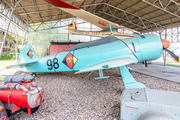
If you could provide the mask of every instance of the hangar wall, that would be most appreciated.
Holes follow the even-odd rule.
[[[26,23],[17,16],[16,14],[12,14],[11,22],[8,32],[9,33],[17,35],[23,38],[24,38],[25,35],[27,31],[27,23]],[[7,9],[7,5],[6,5],[3,3],[1,3],[0,6],[0,29],[4,31],[6,30],[10,15],[11,11],[11,9]]]
[[[98,37],[85,36],[81,35],[77,35],[69,34],[68,31],[68,27],[71,21],[75,21],[78,29],[80,30],[87,31],[92,31],[90,30],[98,31],[102,29],[100,28],[99,28],[78,18],[71,18],[67,19],[62,19],[58,21],[54,21],[46,22],[43,24],[38,23],[34,24],[31,24],[28,30],[29,31],[28,38],[28,43],[34,46],[36,46],[37,50],[37,53],[41,56],[39,57],[43,57],[44,53],[45,55],[49,49],[49,46],[51,42],[63,42],[61,43],[68,42],[85,42],[93,40],[98,39]],[[55,28],[51,29],[53,25],[54,27]]]
[[[0,9],[0,30],[4,31],[5,33],[3,38],[1,42],[0,49],[0,56],[4,54],[2,54],[4,46],[4,45],[6,38],[9,35],[6,33],[10,33],[14,35],[15,37],[16,35],[16,44],[17,42],[19,37],[23,38],[23,40],[22,45],[24,42],[26,38],[27,41],[28,35],[27,37],[28,24],[21,19],[15,14],[13,13],[13,9],[8,8],[7,5],[5,5],[1,0]],[[16,5],[12,7],[11,5],[11,8],[16,7],[17,3]],[[16,51],[16,57],[17,55],[17,49]],[[17,56],[16,59],[17,61]]]

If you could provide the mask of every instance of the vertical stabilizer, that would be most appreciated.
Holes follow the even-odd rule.
[[[37,58],[39,58],[37,54],[31,45],[26,45],[21,51],[20,55],[19,56],[19,63],[25,63],[35,60]]]
[[[77,27],[75,21],[72,21],[69,26],[68,28],[68,32],[71,33],[73,33],[76,29],[77,31]]]

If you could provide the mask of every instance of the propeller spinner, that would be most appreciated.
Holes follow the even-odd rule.
[[[163,48],[167,48],[165,49],[169,48],[171,43],[167,40],[163,39],[161,39],[162,44]]]
[[[175,54],[171,51],[166,48],[169,48],[170,46],[170,42],[167,40],[161,39],[162,45],[164,50],[168,52],[176,61],[180,63],[180,57]]]

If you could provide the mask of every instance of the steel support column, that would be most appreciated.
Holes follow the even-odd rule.
[[[9,20],[5,33],[3,39],[1,46],[0,52],[0,56],[1,56],[3,48],[4,43],[8,32],[11,21],[12,16],[14,9],[13,7],[12,9]]]
[[[18,61],[17,62],[18,52],[18,31],[16,26],[16,31],[17,29],[16,34],[16,47],[15,45],[16,53],[16,65]]]
[[[36,32],[33,33],[33,38],[31,42],[31,45],[33,45],[34,37]]]
[[[166,51],[164,49],[163,54],[164,62],[164,66],[166,66]],[[165,30],[165,40],[167,40],[167,27]]]
[[[14,10],[16,7],[21,1],[22,0],[18,0],[20,1],[16,1],[18,2],[13,6],[10,5],[11,9],[11,11],[8,24],[6,29],[5,34],[3,38],[3,41],[1,45],[0,52],[0,56],[1,56],[3,48],[4,43],[6,39],[6,38],[9,28],[11,21],[11,20]],[[6,2],[7,4],[9,3],[7,2]]]
[[[22,40],[21,51],[23,48],[24,42],[27,36],[28,28],[28,24],[26,30],[24,37],[23,42]]]

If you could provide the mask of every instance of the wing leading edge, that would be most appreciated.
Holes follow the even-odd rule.
[[[137,63],[138,62],[137,57],[136,59],[133,55],[132,57],[120,59],[113,60],[98,64],[87,68],[81,70],[75,73],[75,74],[85,72],[93,71],[102,69],[106,69],[118,67],[134,63]],[[88,66],[90,66],[89,64]]]
[[[120,26],[119,25],[104,19],[93,14],[79,8],[65,2],[61,0],[44,0],[47,2],[55,6],[60,8],[62,10],[68,13],[72,14],[72,15],[82,19],[99,27],[103,29],[110,29],[109,23],[110,25],[111,23],[111,28],[114,29],[120,28]]]

